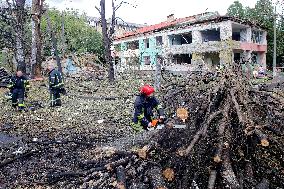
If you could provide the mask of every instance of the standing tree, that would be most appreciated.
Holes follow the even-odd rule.
[[[44,0],[33,0],[32,3],[32,13],[31,11],[32,17],[32,36],[31,63],[31,77],[34,78],[34,76],[39,77],[41,74],[41,53],[42,49],[41,34],[40,26],[43,8],[43,4]]]
[[[55,36],[55,34],[52,27],[50,18],[48,14],[48,11],[46,14],[48,28],[52,43],[53,53],[56,58],[57,68],[58,66],[58,71],[62,73],[62,68],[59,55],[57,45],[57,40]]]
[[[11,0],[13,1],[6,0],[6,2],[8,6],[10,11],[10,15],[12,15],[14,19],[14,24],[16,49],[16,53],[17,69],[22,70],[25,74],[26,70],[26,67],[24,49],[24,34],[25,14],[25,7],[24,9],[25,4],[25,0]]]
[[[227,11],[227,14],[230,16],[235,16],[240,18],[244,18],[245,14],[245,11],[242,4],[238,1],[234,1],[232,5],[230,5]]]
[[[115,5],[114,0],[112,0],[112,14],[111,21],[109,29],[108,27],[106,17],[106,11],[105,0],[100,0],[100,8],[96,7],[95,7],[98,11],[100,13],[101,19],[102,30],[104,46],[105,61],[109,66],[109,80],[110,82],[114,82],[115,78],[114,73],[114,63],[112,59],[111,53],[111,49],[112,43],[114,39],[115,26],[116,22],[116,11],[124,4],[129,4],[129,3],[125,1],[121,1],[118,5]]]

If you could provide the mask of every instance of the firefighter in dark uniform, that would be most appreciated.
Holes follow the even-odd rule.
[[[22,71],[17,71],[16,75],[11,78],[10,81],[9,85],[7,86],[10,90],[12,94],[12,106],[15,108],[19,107],[18,108],[19,110],[23,110],[25,107],[24,101],[24,97],[27,96],[27,91],[28,91],[30,87],[28,79],[23,75]]]
[[[50,100],[50,106],[53,107],[57,106],[61,106],[62,103],[61,102],[60,94],[64,88],[63,76],[62,75],[59,71],[55,69],[53,65],[49,65],[48,68],[49,74],[48,72],[49,78],[49,82]]]
[[[148,85],[145,85],[140,88],[140,93],[137,97],[135,101],[134,107],[135,109],[134,116],[131,125],[133,129],[137,132],[143,131],[143,129],[146,130],[152,126],[152,123],[151,123],[154,118],[153,110],[156,109],[159,115],[159,120],[162,122],[165,118],[163,109],[156,97],[153,96],[154,91],[155,92],[154,88]]]

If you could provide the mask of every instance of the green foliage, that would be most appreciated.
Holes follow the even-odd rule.
[[[227,12],[229,16],[233,16],[241,18],[243,18],[245,14],[245,11],[242,4],[238,1],[234,1],[232,5],[230,5],[227,11]]]
[[[87,24],[87,20],[85,15],[80,15],[74,11],[70,11],[61,13],[57,10],[53,9],[48,11],[52,26],[52,29],[58,41],[58,49],[61,54],[62,50],[66,44],[66,53],[75,52],[81,53],[85,52],[94,53],[99,56],[103,56],[103,43],[101,34],[92,27]],[[45,55],[51,55],[51,43],[48,29],[46,16],[44,16],[42,20],[42,31],[44,34],[44,40],[46,45],[44,49]],[[62,31],[62,24],[64,24],[64,36],[63,38]]]
[[[254,23],[257,23],[261,25],[266,29],[267,33],[267,43],[268,47],[267,58],[267,66],[271,68],[272,67],[273,51],[273,46],[274,28],[273,24],[274,18],[274,10],[273,5],[271,0],[258,0],[254,8],[251,8],[247,7],[243,8],[242,4],[238,1],[236,1],[229,7],[227,11],[229,16],[236,16],[242,19],[247,19]],[[283,19],[278,22],[277,27],[277,50],[278,59],[279,61],[281,59],[278,57],[284,54],[284,36],[283,31],[284,28]]]

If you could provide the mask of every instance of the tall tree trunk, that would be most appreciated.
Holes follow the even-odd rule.
[[[56,58],[57,65],[59,72],[63,73],[62,72],[62,68],[59,56],[58,54],[57,41],[53,32],[53,31],[49,15],[48,16],[48,12],[46,12],[48,27],[49,32],[51,37],[53,49],[54,54],[53,54]]]
[[[66,56],[65,55],[66,50],[66,46],[65,31],[65,23],[64,19],[65,13],[63,12],[61,16],[62,18],[62,32],[61,30],[62,34],[61,32],[62,44],[62,50],[61,48],[62,52],[62,57]]]
[[[106,32],[108,31],[106,18],[105,11],[105,0],[101,0],[100,3],[100,7],[101,7],[100,11],[101,15],[102,29],[104,44],[105,58],[106,62],[109,66],[109,80],[110,82],[114,82],[114,64],[112,60],[111,51],[110,46],[111,48],[111,42],[110,37],[112,36],[112,32],[110,30],[110,33]],[[113,10],[113,14],[115,14],[115,10]],[[115,18],[115,15],[113,15],[113,18]],[[111,29],[112,31],[112,28]]]
[[[25,74],[26,72],[26,67],[24,51],[24,10],[25,0],[16,0],[16,8],[14,11],[14,13],[16,17],[16,25],[15,29],[16,35],[16,55],[17,65],[17,69],[23,71]]]
[[[41,35],[40,26],[42,11],[43,1],[45,0],[33,0],[32,5],[32,36],[31,63],[31,76],[32,78],[41,76],[41,50],[42,46],[41,39]]]

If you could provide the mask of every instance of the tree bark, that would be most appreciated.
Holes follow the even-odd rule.
[[[16,35],[16,54],[17,66],[17,70],[21,70],[24,73],[26,73],[26,67],[24,51],[24,10],[25,0],[16,0],[16,6],[14,11],[13,9],[16,19],[16,25],[15,29]]]
[[[62,57],[64,57],[66,52],[66,46],[65,31],[65,23],[64,16],[65,18],[65,13],[63,12],[61,16],[62,18],[62,22],[61,26],[62,24],[61,28],[62,26],[61,31],[62,45],[62,50],[61,48],[62,52]]]
[[[102,31],[104,44],[105,58],[106,62],[109,66],[109,80],[110,82],[114,82],[114,64],[112,60],[111,51],[110,46],[111,48],[112,39],[111,39],[114,32],[115,12],[114,2],[112,1],[113,8],[112,23],[109,34],[108,31],[106,17],[105,10],[106,12],[105,5],[105,0],[101,0],[100,3],[100,11],[102,27]],[[113,21],[114,19],[114,23]]]
[[[52,46],[53,46],[54,53],[53,53],[56,58],[57,65],[58,69],[58,71],[62,73],[62,68],[60,60],[58,53],[57,43],[57,39],[56,39],[54,34],[53,31],[49,15],[48,16],[48,12],[46,13],[47,19],[48,27],[52,42]]]
[[[42,45],[41,40],[41,36],[40,25],[42,12],[43,2],[45,0],[33,0],[32,5],[32,40],[31,59],[31,76],[32,78],[41,76],[41,49]]]

